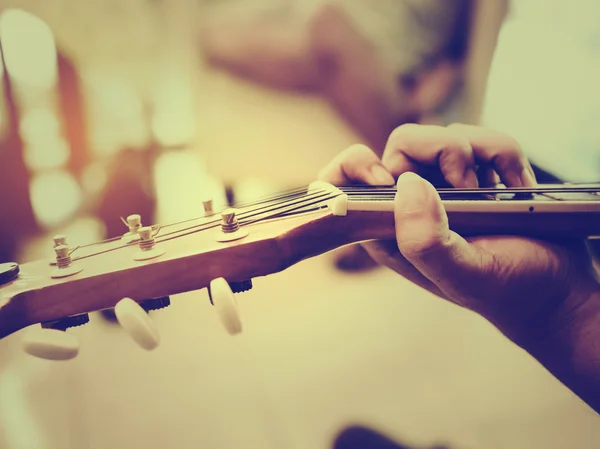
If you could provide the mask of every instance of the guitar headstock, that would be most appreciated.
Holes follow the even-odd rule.
[[[91,244],[76,246],[60,235],[54,238],[55,258],[22,264],[17,278],[0,287],[0,338],[30,325],[41,323],[43,327],[60,329],[87,322],[87,313],[114,308],[124,316],[130,316],[138,303],[145,308],[150,301],[211,286],[214,280],[211,298],[228,330],[233,334],[241,329],[235,314],[231,291],[241,291],[251,286],[250,279],[278,272],[299,261],[356,240],[354,232],[340,232],[345,226],[331,210],[332,203],[341,192],[329,185],[318,185],[283,193],[273,197],[238,205],[234,208],[215,212],[209,203],[205,204],[206,215],[177,223],[145,227],[141,225],[141,217],[133,215],[127,218],[128,232],[121,237]],[[132,298],[127,307],[117,307],[123,298]]]

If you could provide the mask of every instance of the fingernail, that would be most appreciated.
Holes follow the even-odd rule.
[[[392,175],[383,167],[377,164],[376,164],[371,167],[370,171],[372,180],[375,185],[394,185],[394,179]]]
[[[523,169],[523,170],[520,177],[523,184],[523,186],[534,187],[537,183],[532,168],[528,165],[526,165]]]
[[[400,210],[407,211],[422,209],[427,202],[429,195],[427,185],[424,180],[414,173],[410,172],[406,172],[401,174],[397,182],[397,204]]]

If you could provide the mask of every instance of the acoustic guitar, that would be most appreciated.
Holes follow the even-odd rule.
[[[287,191],[215,212],[210,201],[204,202],[204,216],[170,224],[143,226],[138,215],[130,215],[125,222],[130,230],[120,237],[84,245],[71,245],[63,235],[54,237],[54,259],[21,264],[1,264],[0,272],[0,338],[30,326],[40,324],[24,340],[24,349],[34,356],[57,360],[73,358],[79,350],[78,342],[65,329],[89,322],[89,313],[113,308],[120,324],[144,349],[153,349],[158,343],[158,335],[146,312],[169,305],[171,295],[208,287],[210,300],[228,332],[234,334],[242,331],[234,294],[251,288],[253,278],[279,272],[299,262],[345,245],[376,239],[394,239],[393,200],[396,192],[394,187],[359,186],[334,186],[321,181],[306,187]],[[546,238],[588,238],[600,236],[600,184],[552,184],[529,188],[438,189],[449,218],[451,228],[463,235],[505,234]]]

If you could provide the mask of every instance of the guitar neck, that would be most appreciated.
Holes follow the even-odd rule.
[[[566,239],[595,237],[600,235],[600,201],[592,200],[558,200],[464,199],[464,196],[442,199],[446,211],[451,229],[466,237],[482,235],[511,235],[535,238]],[[296,228],[284,241],[289,260],[285,265],[289,266],[303,259],[315,256],[348,244],[371,240],[395,238],[394,200],[395,191],[373,193],[370,189],[353,188],[342,193],[329,202],[329,208],[333,213],[316,220],[309,225]]]
[[[448,216],[450,227],[457,232],[466,236],[491,234],[528,236],[542,238],[577,238],[594,237],[600,235],[600,198],[596,194],[597,189],[589,187],[571,188],[555,188],[536,189],[544,194],[535,195],[528,189],[438,189],[442,202]],[[393,216],[395,189],[351,187],[341,189],[347,198],[346,208],[348,217],[364,223],[360,226],[377,233],[374,238],[380,238],[382,229],[387,229],[386,235],[394,237]]]
[[[114,307],[123,296],[139,301],[205,288],[213,279],[221,277],[233,283],[279,272],[300,261],[348,244],[377,239],[395,238],[394,205],[395,189],[386,187],[335,187],[321,182],[307,188],[298,189],[237,206],[235,214],[236,226],[243,231],[241,237],[231,239],[231,213],[211,213],[174,224],[158,225],[152,238],[126,234],[121,238],[74,247],[57,246],[57,260],[42,260],[21,265],[19,277],[0,286],[0,338],[26,326]],[[582,238],[600,235],[600,204],[597,187],[560,187],[525,189],[438,189],[452,229],[465,236],[482,235],[518,235],[536,238]],[[60,248],[69,250],[68,275],[57,266]],[[144,252],[148,247],[156,249],[156,255],[148,258]]]

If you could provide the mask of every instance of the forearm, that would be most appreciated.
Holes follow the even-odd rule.
[[[555,376],[597,412],[600,413],[600,286],[597,286],[589,295],[589,299],[583,303],[569,319],[568,324],[551,338],[541,344],[533,344],[524,348],[541,363]]]

